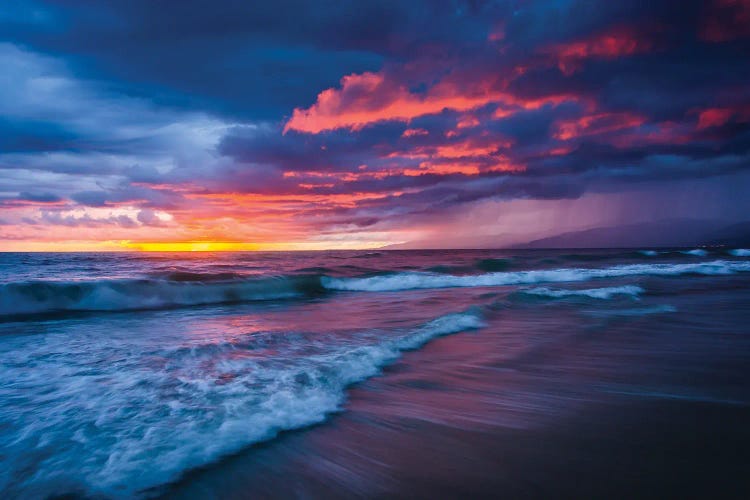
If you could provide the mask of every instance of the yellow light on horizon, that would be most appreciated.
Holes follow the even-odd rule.
[[[146,242],[127,240],[85,241],[80,240],[66,241],[28,241],[19,241],[0,242],[0,252],[126,252],[130,251],[141,252],[234,252],[271,251],[304,251],[339,250],[367,250],[380,248],[395,243],[391,241],[329,240],[258,242],[206,241]]]
[[[220,252],[243,251],[296,251],[346,249],[356,250],[377,249],[390,243],[388,242],[372,242],[362,243],[321,241],[295,242],[272,242],[258,243],[211,241],[165,242],[140,242],[124,241],[120,243],[125,249],[147,252]]]
[[[122,245],[129,249],[147,252],[207,252],[230,251],[256,251],[264,249],[262,245],[254,243],[211,241],[190,241],[186,242],[123,242]]]

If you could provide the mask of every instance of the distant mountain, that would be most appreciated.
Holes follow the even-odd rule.
[[[442,238],[438,238],[426,240],[418,240],[388,245],[380,248],[383,250],[419,250],[442,249],[493,249],[497,248],[508,247],[497,242],[507,241],[507,236],[501,235],[494,235],[492,236],[485,236],[474,238],[469,243],[454,243],[455,239],[446,236]]]
[[[623,248],[646,247],[683,247],[710,244],[723,244],[740,234],[750,235],[750,222],[722,227],[722,223],[709,220],[678,219],[647,223],[595,228],[581,231],[568,232],[518,245],[514,248]],[[740,237],[737,241],[743,241]]]
[[[649,248],[672,247],[723,246],[738,248],[750,248],[750,221],[728,225],[722,221],[694,219],[673,219],[654,222],[602,227],[563,233],[519,244],[505,245],[499,242],[508,241],[509,235],[484,236],[473,240],[462,247],[446,245],[449,238],[415,241],[390,245],[382,248],[395,250],[399,249],[496,248],[540,249],[545,248]]]

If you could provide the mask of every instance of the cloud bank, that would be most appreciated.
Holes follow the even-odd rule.
[[[168,12],[149,0],[45,2],[19,1],[0,16],[0,148],[0,244],[3,249],[46,248],[128,248],[143,242],[217,241],[254,243],[260,248],[314,248],[367,247],[408,241],[469,247],[489,239],[500,245],[595,225],[683,217],[742,220],[750,201],[738,186],[747,185],[750,154],[750,21],[750,2],[743,0],[618,3],[506,1],[361,2],[345,7],[305,2],[189,2]]]

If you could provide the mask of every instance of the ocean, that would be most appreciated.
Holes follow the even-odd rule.
[[[350,251],[250,253],[5,253],[0,255],[0,490],[1,498],[153,498],[506,497],[749,497],[750,489],[750,250],[708,248],[704,249]]]

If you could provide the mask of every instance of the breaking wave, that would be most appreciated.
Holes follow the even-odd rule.
[[[750,271],[750,262],[743,262],[716,260],[717,261],[685,264],[639,264],[623,265],[605,268],[575,268],[489,273],[480,275],[458,276],[441,275],[430,273],[401,273],[379,276],[352,278],[342,278],[322,277],[322,283],[325,288],[332,290],[382,292],[416,289],[466,287],[479,287],[586,281],[593,279],[643,275],[670,276],[690,274],[709,275],[724,275]]]
[[[463,287],[479,287],[589,281],[593,279],[643,275],[669,276],[690,274],[707,275],[723,275],[750,271],[750,262],[717,260],[709,262],[674,264],[635,264],[601,268],[568,268],[486,273],[471,275],[455,275],[430,272],[397,272],[373,276],[335,277],[323,274],[270,277],[237,277],[233,275],[223,275],[218,278],[183,273],[167,277],[143,279],[56,282],[52,281],[40,281],[0,284],[0,317],[8,317],[77,311],[116,311],[139,310],[313,297],[333,291],[387,292],[420,289]]]
[[[585,311],[584,313],[590,316],[609,317],[615,317],[620,316],[625,317],[636,316],[642,316],[654,314],[664,314],[677,312],[677,308],[668,304],[659,305],[637,308],[617,309]]]
[[[681,253],[686,254],[684,255],[689,255],[701,257],[709,255],[707,251],[703,249],[694,249],[692,250],[682,251]]]
[[[6,422],[0,440],[5,439],[3,465],[0,475],[0,491],[12,497],[41,498],[65,492],[85,492],[96,496],[131,497],[144,490],[176,479],[181,472],[206,464],[258,442],[271,439],[281,431],[308,426],[325,420],[330,413],[341,410],[348,386],[378,374],[381,368],[395,361],[403,351],[415,349],[439,336],[480,328],[485,325],[478,309],[441,316],[416,328],[395,333],[355,332],[349,340],[317,349],[299,335],[274,335],[274,347],[258,357],[265,344],[254,335],[215,344],[205,339],[189,346],[182,341],[145,351],[135,338],[107,338],[97,343],[82,343],[76,354],[64,350],[66,339],[52,336],[45,342],[33,342],[21,336],[0,373],[3,379],[0,396],[16,400],[15,406],[0,408],[0,419]],[[117,359],[117,363],[80,364],[80,359]]]
[[[165,279],[114,280],[59,282],[29,282],[0,284],[0,316],[35,314],[68,311],[119,311],[240,302],[287,299],[321,292],[319,276],[273,277],[225,280],[213,278],[194,281],[195,277],[183,274]]]
[[[611,287],[577,290],[570,290],[552,289],[544,287],[522,290],[524,294],[541,296],[553,298],[580,297],[587,297],[597,299],[609,299],[615,296],[622,295],[636,297],[645,291],[640,286],[630,285],[626,286]]]

